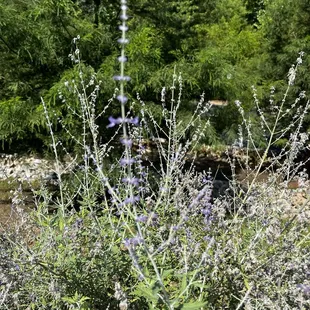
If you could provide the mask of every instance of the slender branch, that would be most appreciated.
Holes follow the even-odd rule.
[[[0,41],[2,41],[7,48],[13,53],[18,56],[19,56],[18,52],[17,52],[9,46],[9,45],[1,35],[0,37]]]

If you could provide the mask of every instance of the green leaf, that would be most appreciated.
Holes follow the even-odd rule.
[[[157,303],[158,299],[157,292],[156,292],[144,284],[140,282],[134,293],[136,295],[141,297],[145,297],[148,301]]]
[[[178,310],[199,310],[207,304],[207,302],[201,302],[197,301],[199,302],[192,302],[183,304],[176,308]]]
[[[181,290],[182,292],[185,291],[185,290],[187,286],[187,276],[188,275],[184,274],[182,279]]]
[[[162,278],[164,279],[168,277],[172,274],[175,273],[175,269],[167,269],[169,270],[164,270],[162,274]]]

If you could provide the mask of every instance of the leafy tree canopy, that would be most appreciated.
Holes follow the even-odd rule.
[[[310,76],[307,70],[309,46],[309,8],[306,0],[289,1],[285,0],[182,0],[178,1],[150,0],[136,0],[129,4],[130,43],[127,48],[128,62],[125,67],[132,80],[127,85],[127,92],[135,98],[137,91],[159,120],[161,115],[160,92],[163,86],[169,86],[174,72],[183,74],[183,98],[181,115],[186,120],[194,108],[193,101],[198,100],[201,93],[205,92],[206,99],[222,99],[231,102],[227,108],[215,110],[210,114],[213,137],[207,141],[231,142],[239,122],[238,114],[233,102],[237,99],[242,102],[246,111],[255,118],[251,85],[257,85],[258,98],[268,106],[269,87],[273,84],[277,90],[275,96],[278,100],[286,84],[286,76],[290,65],[294,63],[300,51],[305,51],[304,61],[306,66],[300,68],[300,78],[296,78],[294,96],[304,89],[309,89]],[[97,112],[101,111],[114,92],[116,84],[111,77],[118,72],[119,47],[117,41],[120,9],[117,1],[105,0],[3,0],[0,5],[0,104],[3,108],[0,114],[0,138],[6,146],[22,139],[48,145],[48,129],[45,124],[40,97],[44,98],[52,117],[57,134],[70,146],[70,138],[62,126],[66,126],[78,136],[80,128],[71,110],[79,108],[79,101],[64,85],[67,81],[78,81],[81,71],[86,79],[95,76],[96,81],[101,81],[101,88],[96,107]],[[119,113],[116,101],[107,112],[113,115]],[[99,125],[105,130],[106,119],[100,119]],[[19,121],[15,121],[8,126],[10,117]],[[62,118],[62,125],[57,124],[57,118]],[[81,62],[75,62],[78,56]],[[81,40],[73,40],[79,36]]]

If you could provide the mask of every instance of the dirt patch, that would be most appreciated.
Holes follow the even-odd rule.
[[[13,209],[11,205],[12,204],[4,204],[0,205],[0,225],[6,225],[12,221],[15,221],[16,219],[17,214],[16,213]]]
[[[16,225],[17,225],[23,221],[25,217],[25,214],[31,209],[27,206],[17,207],[15,207],[11,204],[0,204],[0,233],[5,231],[10,228]]]

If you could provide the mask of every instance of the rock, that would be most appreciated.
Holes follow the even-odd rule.
[[[19,157],[15,154],[3,154],[3,152],[0,156],[0,179],[3,180],[10,178],[30,181],[39,180],[45,177],[55,171],[55,161],[43,159],[36,158],[32,156],[21,156]],[[65,169],[62,166],[60,170]],[[72,165],[72,169],[75,167]]]

